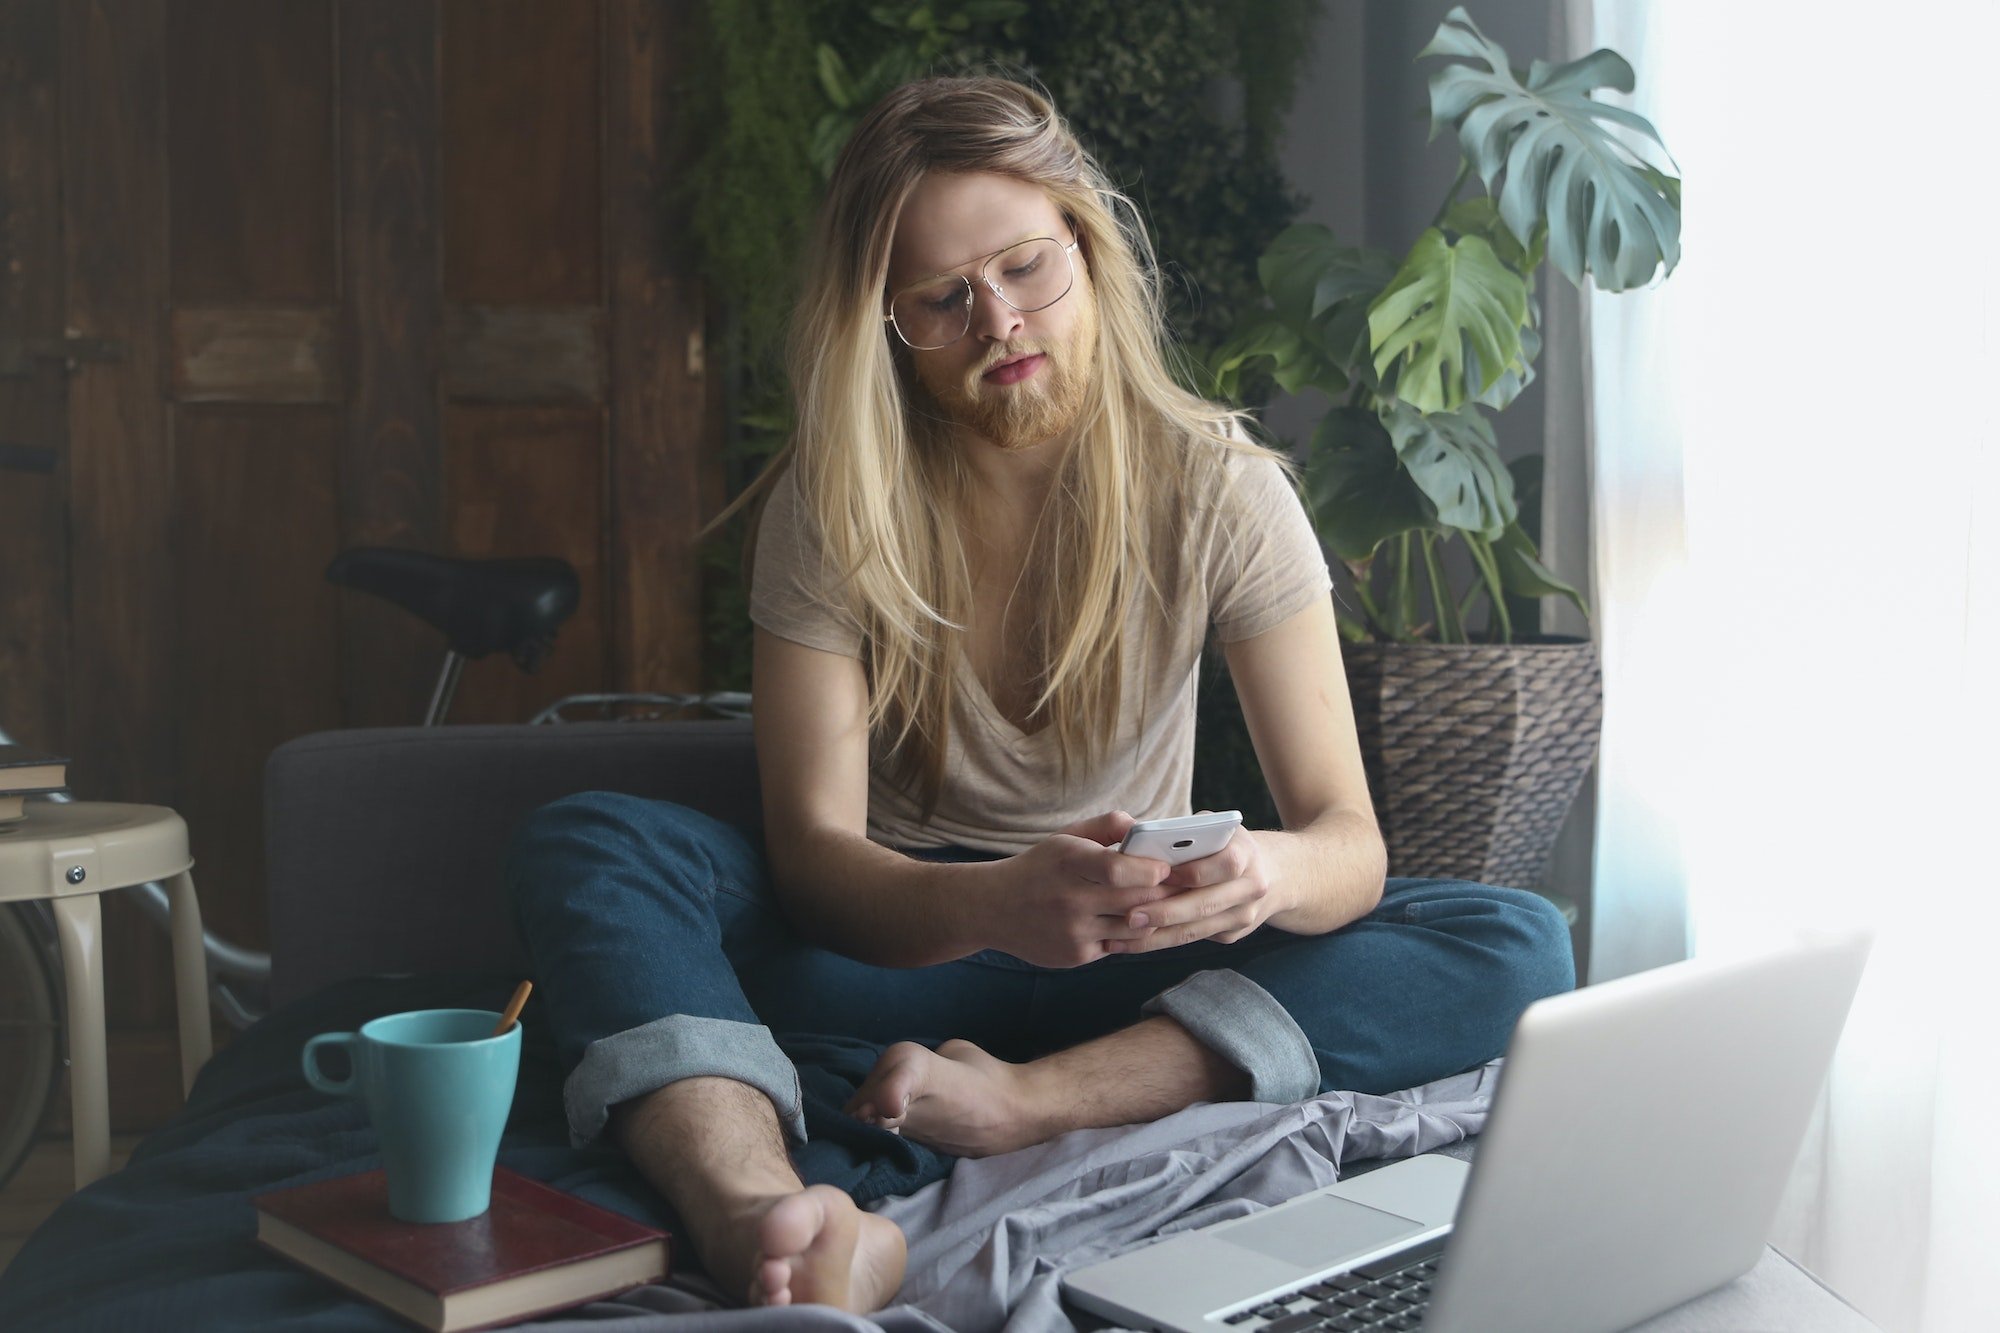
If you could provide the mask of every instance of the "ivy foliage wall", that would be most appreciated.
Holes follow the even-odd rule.
[[[1315,24],[1317,0],[708,0],[705,57],[691,62],[695,169],[682,181],[680,216],[714,285],[721,327],[715,331],[728,379],[731,488],[743,486],[783,442],[790,422],[780,355],[797,262],[828,172],[850,129],[878,96],[913,77],[970,71],[1009,73],[1041,84],[1118,186],[1134,199],[1152,232],[1167,280],[1174,335],[1198,358],[1225,339],[1241,312],[1258,301],[1257,258],[1304,206],[1278,169],[1275,139]],[[749,632],[738,529],[720,534],[710,547],[708,674],[712,688],[747,688]]]

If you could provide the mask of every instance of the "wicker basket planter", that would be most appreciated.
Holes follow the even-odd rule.
[[[1595,645],[1589,641],[1552,639],[1538,642],[1455,645],[1349,644],[1342,650],[1370,788],[1388,850],[1391,875],[1448,877],[1526,888],[1541,888],[1560,827],[1596,754],[1602,716],[1601,678]]]
[[[1454,878],[1542,890],[1556,837],[1596,753],[1602,714],[1601,680],[1595,644],[1572,639],[1549,639],[1505,645],[1343,644],[1342,649],[1371,796],[1387,844],[1391,876]],[[1212,657],[1202,671],[1194,808],[1242,808],[1254,827],[1277,827],[1225,668]]]

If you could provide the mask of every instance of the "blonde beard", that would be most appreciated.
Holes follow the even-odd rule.
[[[1076,423],[1085,406],[1099,330],[1094,303],[1086,302],[1066,347],[1049,340],[1022,341],[1002,347],[953,385],[925,385],[948,419],[1007,452],[1026,449],[1065,435]],[[984,383],[982,377],[998,361],[1027,352],[1047,355],[1043,371],[1025,381],[998,390]]]

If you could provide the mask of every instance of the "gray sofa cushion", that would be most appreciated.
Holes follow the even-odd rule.
[[[343,978],[373,974],[526,969],[526,960],[515,938],[498,873],[507,841],[523,815],[574,791],[608,790],[685,803],[752,832],[761,830],[761,805],[748,721],[691,722],[417,727],[335,731],[301,737],[274,750],[265,770],[265,809],[272,961],[271,1002],[279,1005]]]

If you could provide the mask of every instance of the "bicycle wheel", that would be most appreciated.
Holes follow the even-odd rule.
[[[55,966],[30,904],[0,904],[0,1187],[10,1180],[36,1142],[61,1071],[60,1030],[61,1022]]]

